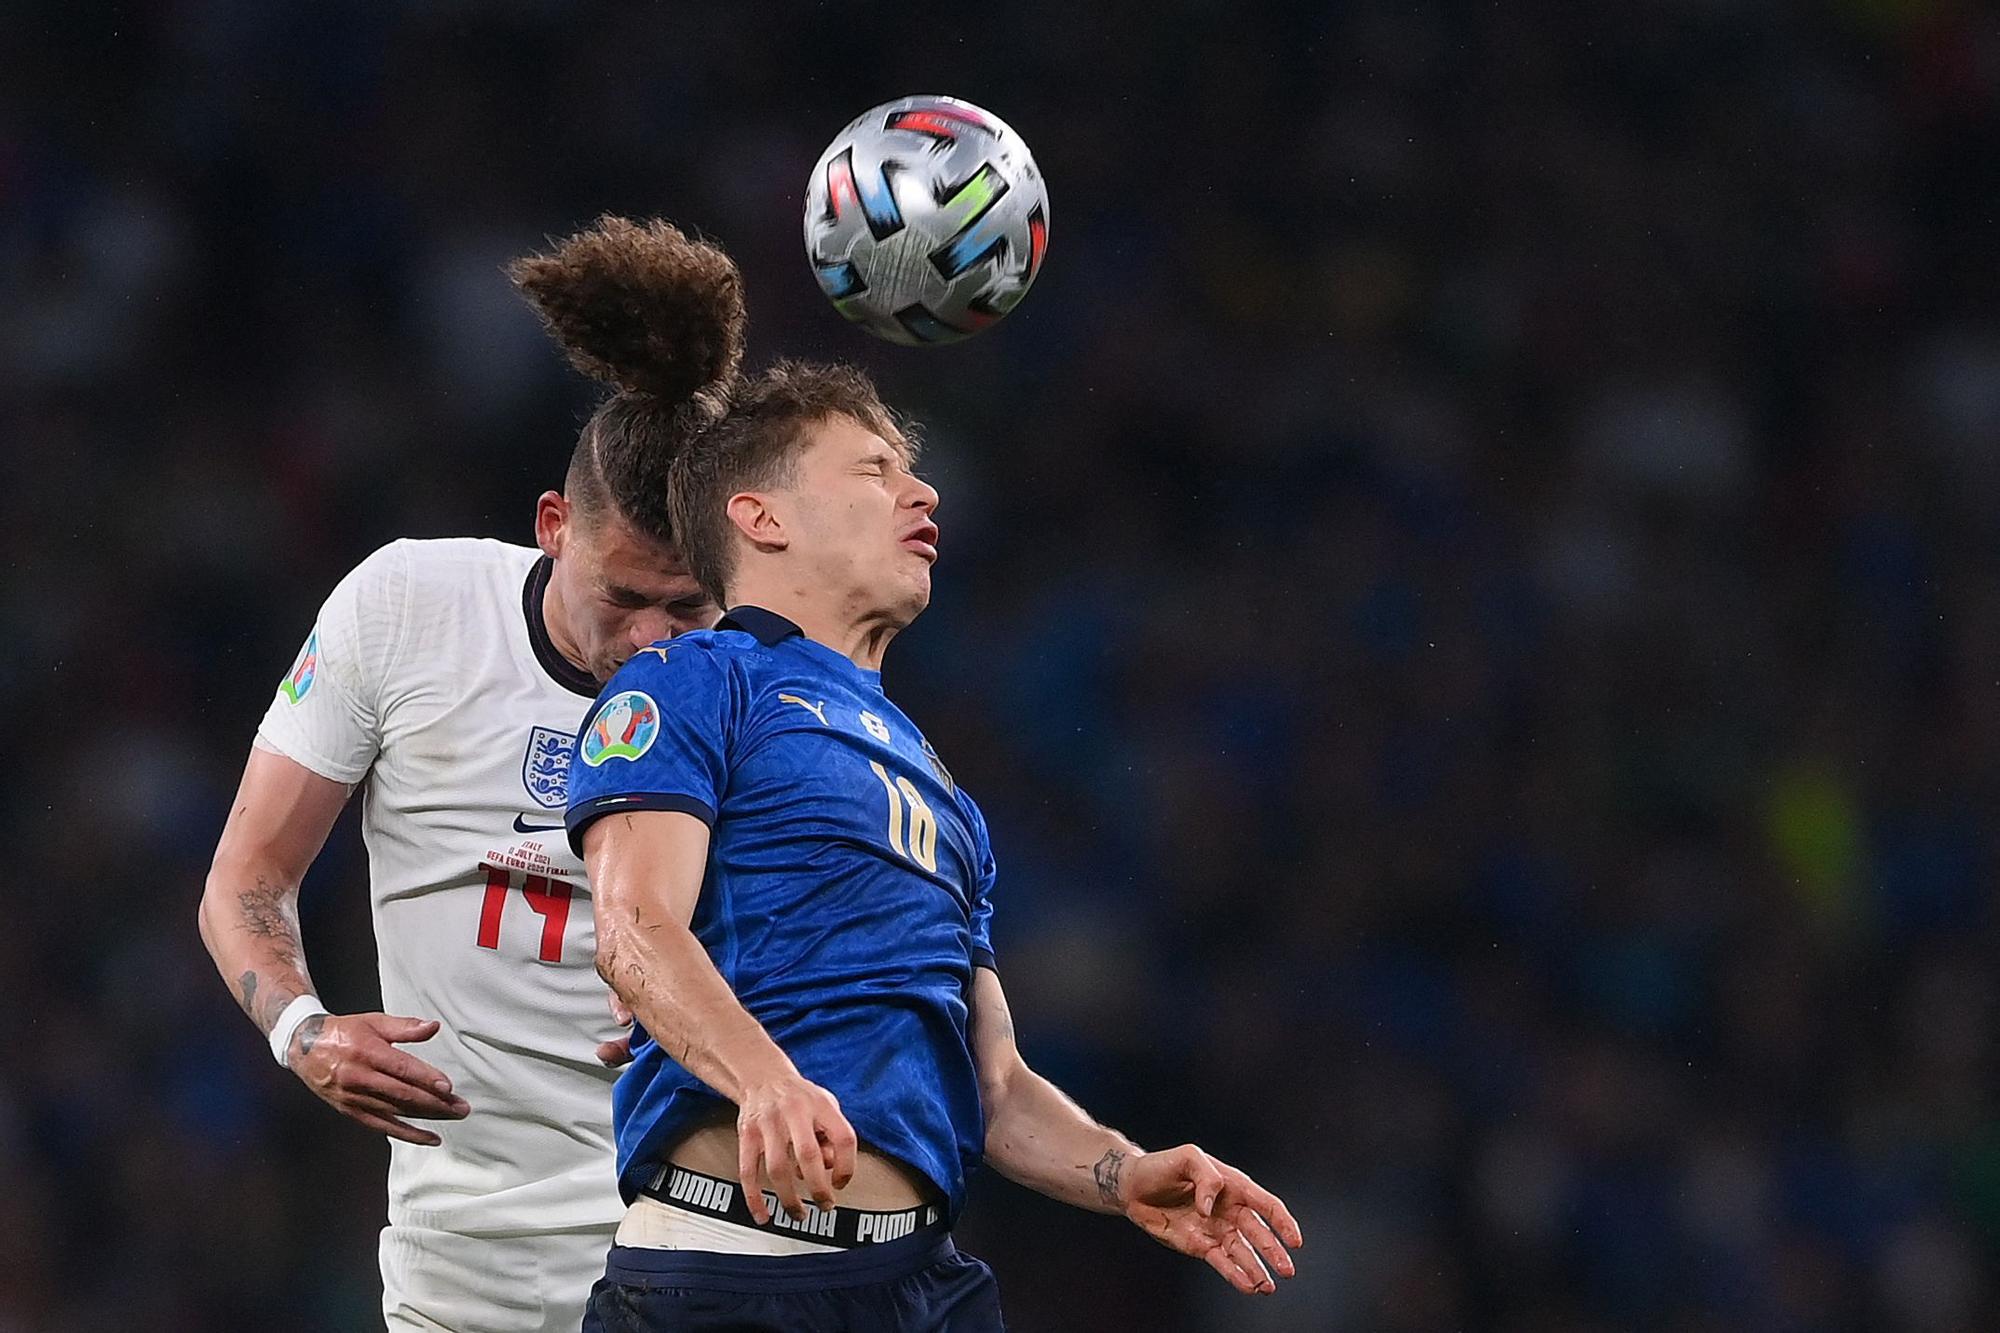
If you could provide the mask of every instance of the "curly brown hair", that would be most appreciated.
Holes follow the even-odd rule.
[[[747,319],[740,272],[725,252],[658,219],[637,222],[606,214],[591,227],[559,242],[547,253],[513,260],[505,271],[575,368],[615,388],[582,429],[565,478],[564,492],[586,522],[613,507],[643,534],[671,544],[676,539],[666,492],[671,463],[716,417],[742,363]]]
[[[787,486],[795,480],[797,461],[808,439],[807,427],[841,415],[856,421],[902,451],[908,464],[914,465],[921,448],[913,423],[889,409],[866,373],[848,365],[783,360],[754,375],[732,382],[722,412],[691,446],[680,451],[670,470],[669,509],[681,552],[695,578],[718,606],[728,607],[727,583],[735,564],[734,527],[725,510],[730,497],[742,491]]]

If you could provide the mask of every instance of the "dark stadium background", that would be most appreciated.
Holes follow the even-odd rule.
[[[200,951],[194,903],[254,723],[332,582],[391,536],[489,533],[521,541],[590,401],[501,281],[500,262],[606,210],[667,216],[726,243],[748,275],[754,360],[793,352],[860,359],[929,429],[945,539],[935,607],[891,654],[888,683],[989,811],[1001,859],[998,947],[1029,1057],[1102,1117],[1155,1147],[1193,1138],[1283,1193],[1308,1232],[1297,1281],[1254,1303],[1128,1228],[983,1180],[961,1238],[994,1264],[1020,1330],[1950,1330],[2000,1327],[2000,970],[1994,889],[2000,744],[2000,21],[1955,0],[1645,0],[1612,6],[1420,3],[937,6],[11,2],[0,9],[0,825],[10,874],[0,900],[0,1330],[357,1330],[373,1320],[385,1150],[275,1069]],[[832,132],[875,101],[935,90],[994,108],[1032,144],[1053,191],[1051,260],[1021,310],[970,346],[903,352],[849,330],[812,288],[796,225],[806,170]],[[330,1004],[374,1003],[363,863],[350,820],[306,888],[306,939]]]

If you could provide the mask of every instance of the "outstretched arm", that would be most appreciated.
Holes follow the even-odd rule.
[[[297,903],[300,884],[347,799],[350,789],[272,751],[253,747],[212,864],[199,909],[199,931],[221,975],[245,1012],[266,1036],[293,1000],[314,994],[298,926]],[[300,1023],[284,1051],[284,1062],[317,1095],[365,1127],[408,1142],[436,1145],[438,1136],[405,1123],[400,1116],[458,1119],[469,1111],[441,1072],[392,1044],[427,1039],[438,1031],[435,1021],[370,1014],[339,1016],[320,1013]]]
[[[1190,1145],[1148,1154],[1117,1132],[1097,1123],[1062,1091],[1027,1067],[1019,1052],[1004,991],[996,973],[982,966],[973,972],[972,1037],[987,1125],[985,1159],[1009,1179],[1063,1202],[1104,1213],[1124,1215],[1164,1245],[1205,1261],[1239,1290],[1247,1293],[1276,1290],[1268,1269],[1288,1278],[1296,1272],[1286,1248],[1303,1244],[1298,1226],[1282,1202],[1240,1171]]]

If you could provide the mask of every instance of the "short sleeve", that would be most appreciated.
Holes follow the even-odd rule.
[[[578,733],[569,780],[568,837],[580,855],[584,830],[597,818],[612,811],[659,810],[686,812],[712,825],[727,785],[727,753],[735,712],[729,664],[704,642],[676,641],[643,649],[613,676],[592,707]]]
[[[317,620],[259,725],[257,743],[332,781],[351,784],[365,777],[381,748],[383,687],[402,647],[408,618],[410,577],[408,553],[399,541],[376,551],[342,579],[323,604]]]
[[[997,867],[983,814],[972,800],[961,791],[958,795],[972,828],[978,865],[978,881],[972,903],[971,924],[973,965],[997,970],[997,960],[991,942],[992,894],[997,878]]]

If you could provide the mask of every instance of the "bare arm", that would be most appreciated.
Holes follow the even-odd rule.
[[[986,968],[974,969],[972,1036],[987,1126],[985,1160],[1009,1179],[1066,1204],[1110,1215],[1125,1212],[1119,1191],[1125,1163],[1143,1152],[1125,1136],[1100,1124],[1058,1088],[1027,1066],[1017,1047],[1011,1014],[997,974]]]
[[[213,861],[199,909],[199,928],[204,944],[247,1016],[267,1035],[279,1013],[297,996],[313,993],[297,922],[297,895],[304,873],[317,855],[347,799],[350,790],[270,751],[253,747]]]
[[[1296,1271],[1286,1247],[1303,1243],[1297,1224],[1281,1202],[1240,1171],[1190,1145],[1148,1154],[1122,1135],[1097,1123],[1062,1091],[1027,1066],[1018,1049],[1011,1015],[998,975],[988,968],[975,968],[970,1030],[987,1124],[985,1159],[1009,1179],[1063,1202],[1104,1213],[1124,1215],[1163,1244],[1203,1260],[1244,1293],[1276,1290],[1264,1266],[1288,1278]]]
[[[665,1053],[738,1106],[739,1166],[746,1202],[761,1222],[766,1219],[759,1182],[766,1167],[782,1201],[794,1218],[804,1216],[797,1185],[804,1182],[815,1201],[828,1208],[853,1176],[857,1140],[832,1094],[803,1078],[791,1061],[740,1003],[689,928],[708,862],[709,830],[699,819],[676,811],[636,811],[600,817],[583,832],[583,848],[596,919],[598,971]]]
[[[300,884],[348,798],[350,788],[317,775],[289,758],[253,747],[209,873],[198,913],[199,932],[220,973],[245,1013],[267,1036],[280,1013],[297,997],[314,994],[299,929],[296,905]],[[441,1072],[390,1044],[427,1038],[437,1031],[436,1023],[369,1014],[309,1017],[293,1038],[286,1062],[315,1093],[367,1127],[408,1141],[435,1145],[438,1136],[403,1123],[398,1114],[457,1119],[466,1113],[466,1103],[449,1095],[449,1082]]]

